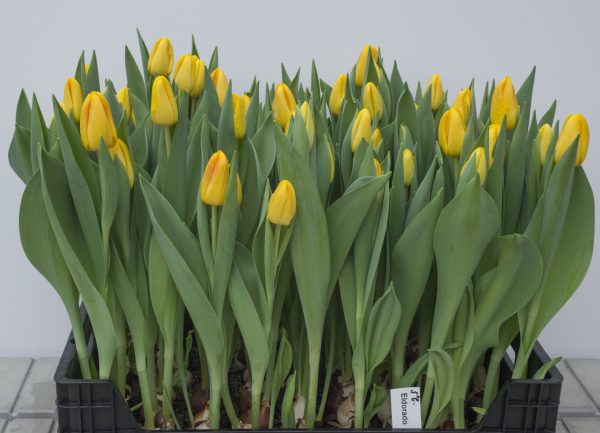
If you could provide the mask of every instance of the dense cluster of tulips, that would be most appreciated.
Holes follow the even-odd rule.
[[[117,92],[110,79],[101,87],[95,54],[87,65],[82,54],[74,76],[66,81],[62,102],[54,98],[52,119],[46,123],[34,94],[31,104],[23,92],[18,103],[15,130],[9,153],[10,164],[26,185],[20,208],[20,233],[26,256],[59,293],[70,317],[82,378],[112,379],[147,428],[306,427],[329,425],[358,428],[390,425],[390,388],[422,386],[422,424],[429,429],[451,425],[463,429],[485,414],[499,387],[499,369],[509,344],[518,342],[513,378],[543,378],[555,360],[535,372],[528,368],[528,358],[541,331],[577,288],[589,267],[594,239],[594,197],[582,167],[590,136],[585,118],[577,113],[554,125],[555,103],[540,117],[531,107],[534,70],[516,92],[510,77],[486,85],[481,99],[476,101],[473,82],[450,100],[437,73],[426,86],[411,87],[401,77],[396,63],[386,71],[380,50],[365,45],[350,73],[340,75],[331,86],[320,78],[313,63],[308,87],[282,69],[282,83],[261,88],[256,80],[245,93],[236,94],[219,64],[216,49],[207,65],[199,58],[196,45],[175,62],[170,40],[161,37],[149,52],[140,36],[141,64],[125,48],[126,86]],[[78,302],[86,306],[97,349],[89,354]],[[191,351],[199,360],[191,372]],[[230,380],[236,371],[241,383]]]

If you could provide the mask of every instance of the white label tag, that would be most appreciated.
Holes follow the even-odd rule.
[[[420,399],[420,387],[408,387],[406,388],[390,389],[390,395],[392,418],[392,428],[397,429],[422,429]]]

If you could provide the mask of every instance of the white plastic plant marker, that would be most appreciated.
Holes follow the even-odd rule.
[[[392,428],[397,429],[422,429],[422,423],[421,418],[420,387],[408,387],[404,388],[390,389],[390,395],[392,418]]]

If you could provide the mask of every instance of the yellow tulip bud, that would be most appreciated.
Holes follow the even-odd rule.
[[[506,117],[506,128],[510,130],[515,128],[518,119],[519,111],[519,106],[517,100],[516,93],[511,78],[507,76],[497,84],[492,95],[490,117],[492,123],[501,124],[504,118]]]
[[[238,206],[241,205],[243,196],[242,187],[240,179],[239,174],[236,175],[237,196],[237,200]]]
[[[313,114],[309,103],[306,101],[300,106],[300,112],[302,116],[304,121],[309,142],[309,145],[311,148],[314,142],[315,130],[315,123]]]
[[[370,142],[373,148],[376,152],[378,151],[382,143],[382,138],[381,133],[379,128],[375,128],[375,129],[372,133],[370,138]]]
[[[380,163],[377,159],[374,158],[374,162],[376,174],[378,176],[380,176],[382,171]]]
[[[135,115],[132,109],[130,100],[129,91],[128,87],[124,87],[118,91],[116,95],[117,100],[122,108],[127,120],[133,120],[135,124]]]
[[[250,97],[245,94],[241,96],[236,94],[232,94],[232,100],[234,119],[234,130],[235,136],[239,141],[245,136],[246,132],[246,117],[247,113],[250,103]]]
[[[481,147],[477,147],[472,153],[465,164],[463,166],[461,170],[461,175],[469,164],[473,162],[470,161],[474,161],[475,165],[475,169],[479,176],[481,184],[485,182],[487,171],[485,153],[484,149]]]
[[[587,154],[589,141],[589,129],[588,124],[584,116],[580,114],[570,114],[566,119],[563,126],[556,143],[555,155],[554,156],[556,162],[558,162],[578,136],[577,143],[578,147],[576,159],[576,165],[580,166],[585,159]]]
[[[221,68],[216,68],[210,75],[212,80],[218,96],[219,106],[222,107],[225,97],[227,93],[228,85],[228,79],[224,72],[223,72]]]
[[[117,133],[109,104],[103,95],[99,92],[93,91],[86,96],[81,108],[80,131],[83,146],[89,151],[97,151],[99,147],[101,138],[105,144],[109,148],[113,146],[117,139]]]
[[[403,158],[403,164],[404,186],[410,186],[412,183],[415,167],[415,159],[413,153],[410,149],[404,149],[402,154]]]
[[[112,147],[108,149],[110,155],[114,160],[115,156],[122,164],[127,174],[130,188],[132,188],[134,183],[134,171],[131,158],[130,152],[128,146],[121,139],[117,139],[116,144]]]
[[[215,206],[219,206],[223,205],[225,199],[225,195],[229,178],[229,161],[225,154],[221,151],[217,151],[212,155],[207,164],[201,182],[201,199],[204,203]],[[240,193],[241,189],[238,185],[238,201],[241,201]]]
[[[489,166],[491,166],[493,162],[493,157],[497,139],[500,133],[501,127],[499,124],[491,124],[488,129],[488,148],[489,154],[488,156]]]
[[[459,157],[461,152],[465,131],[464,121],[459,111],[453,108],[449,108],[441,117],[438,129],[438,140],[442,151],[448,156]]]
[[[288,226],[295,215],[296,209],[296,197],[293,185],[287,180],[282,180],[277,187],[271,196],[269,202],[267,216],[270,222],[277,225]]]
[[[347,74],[341,74],[336,80],[331,90],[329,101],[329,107],[330,111],[333,116],[338,116],[341,110],[342,105],[344,101],[346,88],[347,78]]]
[[[71,77],[67,79],[64,88],[63,106],[66,113],[70,114],[72,113],[74,118],[76,122],[79,122],[80,118],[83,99],[83,94],[81,86],[78,81],[74,78]]]
[[[357,87],[361,87],[363,83],[366,65],[367,60],[367,56],[370,55],[373,62],[375,62],[378,55],[377,48],[368,44],[363,47],[359,56],[356,64],[355,75],[355,83]]]
[[[165,37],[160,37],[155,43],[148,59],[148,65],[147,67],[149,72],[154,75],[162,75],[167,76],[171,73],[173,66],[173,47],[170,40]]]
[[[170,126],[176,123],[178,119],[178,109],[170,82],[163,76],[159,76],[153,81],[151,100],[151,118],[154,123],[161,126]]]
[[[369,141],[371,134],[371,117],[369,111],[364,107],[363,109],[359,111],[354,121],[351,134],[351,146],[352,152],[355,152],[362,140]]]
[[[272,111],[275,122],[285,131],[292,116],[295,112],[296,102],[293,94],[286,84],[280,83],[276,88],[272,103]]]
[[[205,65],[203,61],[199,58],[193,54],[193,59],[196,65],[195,71],[196,73],[193,86],[189,94],[194,97],[198,97],[202,91],[204,87],[205,79]]]
[[[438,74],[434,74],[431,78],[427,88],[431,88],[431,107],[433,111],[437,110],[441,105],[443,100],[444,94],[444,90],[442,84],[441,76]]]
[[[84,68],[86,76],[88,75],[89,71],[90,65],[89,63],[85,63],[84,66]]]
[[[469,118],[471,114],[472,94],[470,88],[465,88],[460,91],[457,95],[453,103],[452,107],[458,110],[461,114],[466,125],[468,124]]]
[[[383,110],[383,106],[381,94],[377,88],[374,83],[369,82],[365,86],[363,90],[362,101],[363,106],[368,109],[371,116],[374,119],[382,114]]]
[[[175,66],[174,75],[174,80],[180,90],[190,93],[194,87],[197,76],[197,64],[194,58],[191,54],[183,54],[178,60]]]
[[[552,127],[548,124],[544,124],[540,126],[537,136],[538,147],[539,145],[540,160],[542,165],[544,164],[549,146],[550,143],[553,137],[553,132]]]

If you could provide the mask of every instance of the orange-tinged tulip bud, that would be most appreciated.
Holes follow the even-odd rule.
[[[175,66],[174,76],[174,80],[180,90],[190,93],[194,87],[197,76],[197,63],[191,54],[183,54],[178,60]]]
[[[470,88],[465,88],[460,91],[457,95],[453,103],[452,107],[458,110],[461,114],[463,118],[466,126],[468,124],[471,113],[472,96]]]
[[[332,115],[338,116],[341,110],[342,105],[344,101],[346,88],[347,78],[347,74],[341,74],[336,80],[332,88],[329,99],[329,108]]]
[[[479,176],[480,181],[482,185],[485,181],[487,173],[486,161],[485,154],[485,150],[481,147],[477,147],[472,153],[464,165],[461,170],[461,176],[464,171],[468,165],[473,163],[474,160],[475,169]]]
[[[404,186],[410,186],[412,183],[415,167],[415,160],[413,152],[409,149],[403,149],[403,168]]]
[[[300,112],[304,121],[309,143],[309,145],[311,148],[314,142],[315,130],[315,123],[313,113],[309,103],[306,101],[300,106]]]
[[[490,118],[492,123],[501,124],[504,118],[506,117],[506,128],[510,130],[515,128],[518,119],[519,111],[519,106],[517,100],[516,93],[511,78],[508,76],[498,83],[494,90],[491,101],[491,105]]]
[[[117,100],[122,108],[127,120],[133,120],[135,124],[135,115],[132,109],[130,100],[129,91],[128,87],[124,87],[118,91],[116,95]]]
[[[366,65],[368,55],[371,55],[372,62],[376,61],[378,55],[377,48],[368,44],[363,47],[359,56],[356,64],[355,75],[355,83],[357,87],[361,87],[363,83]]]
[[[99,92],[93,91],[86,96],[81,108],[80,131],[83,146],[89,151],[97,151],[99,147],[101,138],[109,149],[116,143],[117,137],[117,133],[109,104],[103,95]]]
[[[382,138],[381,133],[379,128],[375,128],[375,129],[372,133],[370,138],[370,142],[373,148],[376,152],[378,151],[382,143]]]
[[[204,203],[215,206],[222,206],[224,202],[229,176],[229,161],[225,154],[221,151],[217,151],[212,155],[207,164],[201,182],[201,199]],[[241,201],[240,193],[241,189],[238,186],[238,200]]]
[[[374,83],[370,82],[365,85],[363,90],[362,101],[363,106],[368,109],[371,116],[374,119],[382,114],[383,110],[383,106],[381,94]]]
[[[79,82],[75,78],[71,77],[67,79],[65,84],[64,89],[63,105],[64,109],[68,114],[72,113],[74,118],[76,122],[80,121],[81,110],[83,101],[83,94],[81,86]]]
[[[178,119],[178,109],[170,82],[163,76],[159,76],[153,81],[151,104],[151,118],[154,123],[161,126],[170,126],[176,123]]]
[[[540,157],[540,161],[542,165],[544,165],[549,145],[553,137],[553,132],[552,127],[548,124],[542,124],[539,129],[537,136],[537,140],[539,148]]]
[[[351,149],[354,153],[362,140],[369,141],[371,134],[371,117],[369,112],[366,108],[362,108],[358,113],[354,121],[351,134]]]
[[[275,122],[284,130],[286,130],[292,116],[295,112],[296,102],[293,94],[287,85],[281,82],[276,88],[272,103],[272,111]]]
[[[112,147],[108,149],[110,155],[114,160],[115,156],[122,164],[127,174],[130,188],[132,188],[134,183],[134,171],[131,158],[130,152],[128,147],[126,143],[120,139],[117,139],[116,144]]]
[[[443,100],[444,94],[444,89],[443,89],[441,76],[438,74],[434,74],[431,78],[429,83],[427,87],[431,89],[431,107],[433,111],[437,110],[441,105]]]
[[[170,40],[165,37],[160,37],[155,43],[148,59],[148,65],[147,67],[149,72],[154,75],[162,75],[167,76],[171,73],[173,66],[173,47]]]
[[[380,176],[382,171],[380,163],[377,159],[374,158],[374,162],[376,174],[378,176]]]
[[[291,223],[296,211],[296,195],[292,183],[287,180],[282,180],[277,187],[270,198],[268,208],[267,217],[272,224],[287,226]]]
[[[488,142],[489,156],[488,154],[489,165],[491,166],[493,162],[493,158],[494,152],[496,145],[497,139],[500,133],[501,127],[499,124],[491,124],[488,129]]]
[[[459,157],[461,152],[465,131],[464,121],[459,111],[453,108],[449,108],[441,117],[438,129],[438,140],[442,151],[448,156]]]
[[[555,161],[558,162],[571,145],[576,139],[578,137],[577,143],[578,147],[576,159],[576,165],[580,166],[585,159],[587,154],[589,141],[589,129],[588,124],[584,116],[580,114],[570,114],[566,119],[558,137],[555,150]]]
[[[194,55],[193,54],[193,59],[196,65],[196,74],[193,86],[189,94],[194,97],[198,97],[202,91],[204,87],[205,81],[205,76],[206,68],[204,63],[201,59]]]
[[[222,107],[225,97],[227,93],[228,85],[229,85],[227,77],[221,68],[216,68],[210,75],[212,80],[218,96],[219,106]]]
[[[232,101],[234,117],[234,130],[235,136],[239,141],[245,136],[246,132],[246,119],[247,113],[250,103],[250,97],[245,94],[241,96],[236,94],[232,94]]]

